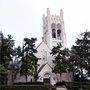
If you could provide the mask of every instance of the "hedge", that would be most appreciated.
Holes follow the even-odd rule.
[[[80,90],[81,84],[80,86],[80,82],[66,82],[67,89],[68,88],[71,90]],[[90,82],[82,82],[82,86],[83,90],[90,90]]]
[[[19,83],[14,83],[14,85],[44,85],[44,82],[17,82]]]
[[[53,89],[51,90],[55,90],[55,88],[54,88],[49,85],[0,85],[0,90],[49,90]],[[50,88],[51,88],[51,89],[50,89]]]
[[[84,85],[83,88],[83,90],[90,90],[90,85]]]

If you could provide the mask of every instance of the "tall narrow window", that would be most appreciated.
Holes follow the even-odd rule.
[[[52,29],[52,38],[56,38],[56,30],[54,29]]]
[[[45,59],[47,62],[47,52],[45,50]]]
[[[43,50],[43,60],[47,61],[47,52]]]
[[[59,22],[57,25],[57,39],[61,39],[61,24]]]
[[[52,38],[56,38],[56,24],[54,23],[51,24],[52,34]]]
[[[61,39],[61,30],[59,28],[57,31],[57,39]]]

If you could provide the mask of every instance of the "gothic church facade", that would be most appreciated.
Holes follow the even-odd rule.
[[[35,55],[39,58],[38,63],[40,66],[38,68],[39,71],[40,69],[38,81],[41,82],[48,82],[52,84],[53,85],[59,80],[60,82],[60,78],[59,74],[57,75],[54,73],[52,71],[54,67],[54,65],[52,61],[54,59],[50,53],[51,53],[51,49],[59,43],[62,43],[60,44],[64,47],[62,48],[66,48],[67,46],[67,44],[65,30],[63,16],[63,12],[64,11],[60,10],[60,15],[52,15],[51,16],[50,11],[48,7],[46,17],[44,14],[43,17],[43,33],[42,42],[38,45],[36,49],[37,49],[38,52]],[[71,75],[71,73],[63,73],[62,75],[62,79],[63,81],[67,81],[67,82],[72,80]],[[25,78],[23,77],[16,77],[18,78],[14,81],[17,82],[25,82]],[[29,82],[33,81],[33,77],[29,76],[28,78],[28,82]]]
[[[65,48],[67,47],[67,44],[65,30],[63,16],[63,12],[64,11],[60,10],[60,15],[52,15],[51,16],[50,11],[48,7],[46,17],[44,14],[43,17],[43,36],[42,41],[37,48],[38,54],[37,52],[37,57],[41,59],[37,62],[41,65],[40,66],[39,69],[42,65],[43,67],[40,73],[39,72],[39,77],[38,81],[43,81],[41,82],[48,81],[52,84],[55,84],[57,81],[58,79],[60,82],[60,78],[59,73],[57,76],[56,74],[52,72],[54,65],[52,61],[54,59],[50,53],[51,53],[51,49],[55,46],[57,46],[58,43],[61,43],[62,47]],[[62,76],[62,80],[65,81],[71,81],[71,73],[63,73]]]

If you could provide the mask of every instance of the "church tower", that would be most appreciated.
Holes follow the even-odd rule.
[[[43,15],[43,37],[44,41],[49,48],[52,49],[54,45],[55,46],[58,44],[56,43],[61,43],[61,44],[64,48],[67,47],[66,41],[66,37],[64,25],[63,15],[63,11],[61,9],[60,11],[60,15],[51,15],[50,12],[49,8],[47,8],[47,15],[45,15],[47,16]]]

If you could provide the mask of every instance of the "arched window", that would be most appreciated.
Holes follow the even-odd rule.
[[[62,39],[60,38],[61,36],[61,30],[59,28],[57,31],[57,39]]]
[[[56,30],[54,29],[52,29],[52,38],[56,38]]]
[[[56,24],[54,23],[52,23],[51,26],[52,29],[56,29]]]
[[[56,24],[54,23],[51,24],[52,34],[52,38],[56,38]]]
[[[57,25],[57,39],[61,39],[61,24],[59,22]]]
[[[44,76],[44,78],[49,78],[50,76],[50,74],[49,73],[45,73]]]
[[[61,24],[59,22],[57,25],[57,29],[60,29],[61,31]]]

